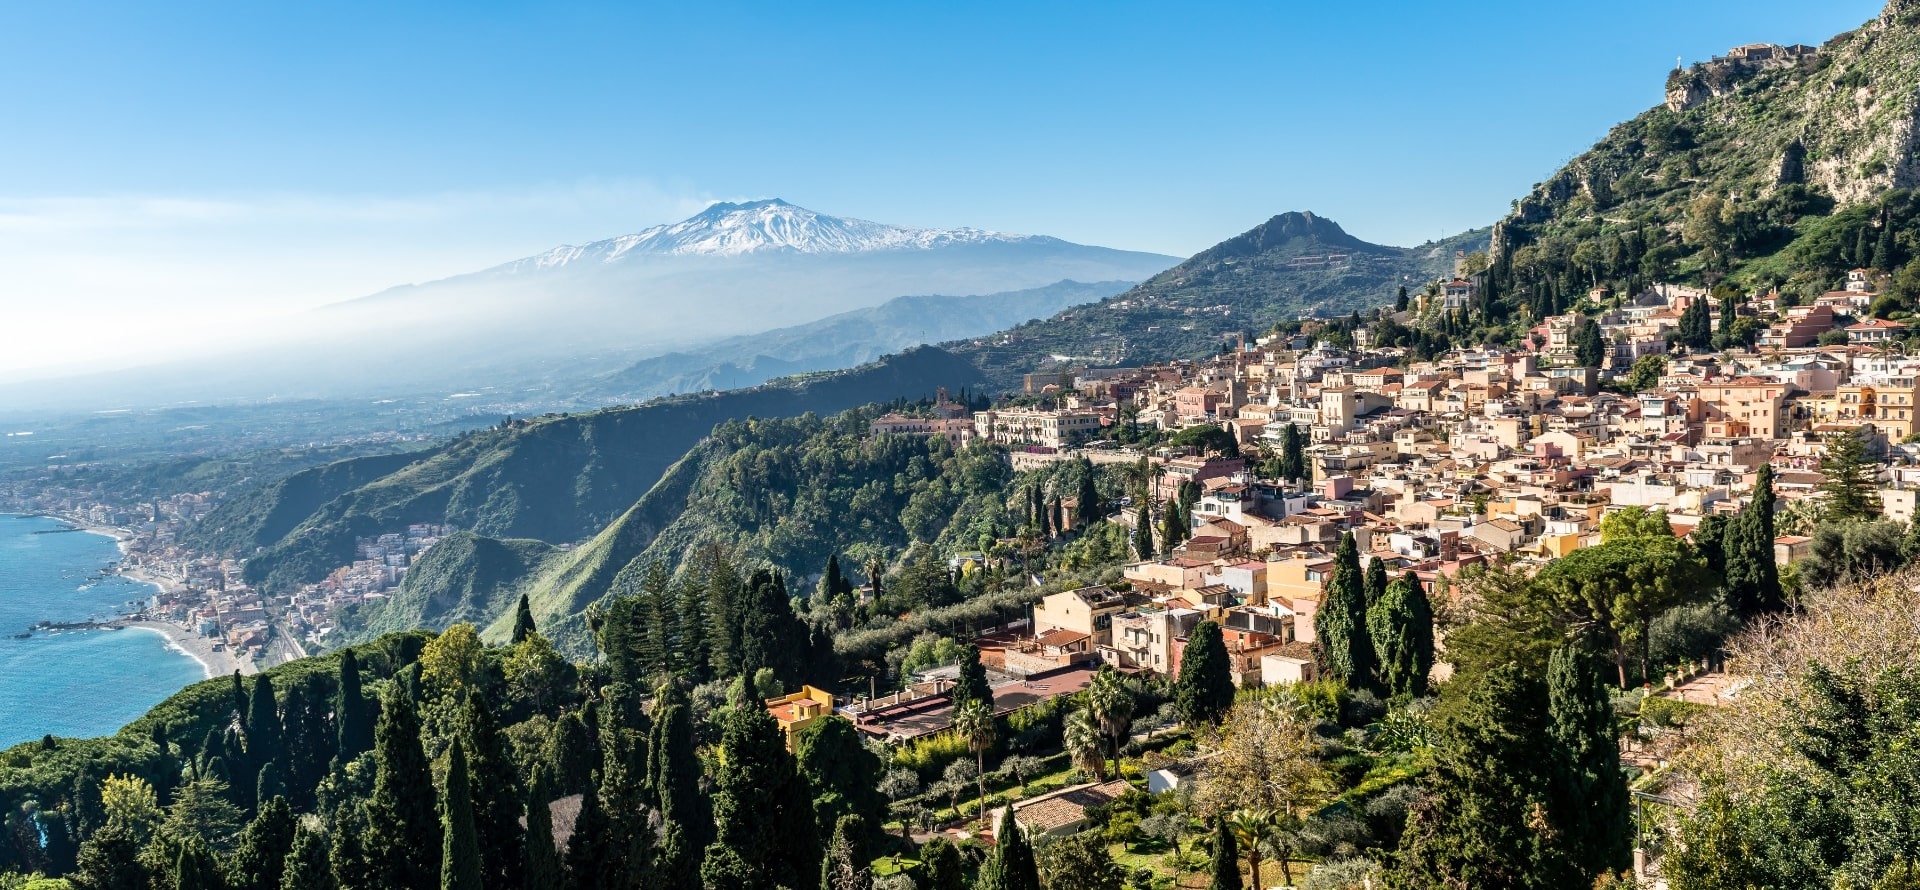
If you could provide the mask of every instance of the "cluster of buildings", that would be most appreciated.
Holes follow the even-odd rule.
[[[450,526],[432,523],[413,523],[403,531],[356,539],[356,559],[351,563],[336,569],[320,582],[301,586],[288,599],[286,613],[291,628],[304,637],[319,639],[331,629],[334,614],[343,608],[383,600],[401,584],[408,570],[419,557],[455,530]]]
[[[1016,446],[1016,464],[1071,459],[1152,464],[1155,499],[1173,498],[1186,482],[1199,486],[1187,538],[1164,557],[1127,565],[1123,583],[1051,593],[1028,618],[975,640],[994,681],[1013,704],[1077,690],[1098,664],[1176,676],[1189,633],[1204,619],[1221,625],[1236,684],[1294,683],[1314,678],[1314,621],[1343,535],[1353,533],[1363,558],[1442,591],[1463,567],[1494,560],[1540,565],[1598,542],[1602,518],[1621,508],[1663,509],[1676,534],[1685,535],[1707,515],[1736,513],[1749,498],[1759,467],[1771,465],[1783,514],[1774,552],[1783,565],[1806,554],[1821,456],[1832,433],[1857,433],[1879,458],[1879,496],[1888,519],[1911,521],[1920,480],[1920,358],[1904,354],[1902,325],[1866,316],[1875,295],[1864,271],[1854,272],[1845,288],[1793,308],[1771,295],[1744,304],[1765,331],[1753,351],[1687,356],[1669,338],[1702,292],[1658,286],[1590,318],[1571,314],[1544,319],[1521,348],[1460,350],[1432,361],[1411,361],[1398,349],[1344,350],[1291,337],[1265,338],[1204,361],[1093,371],[1066,369],[1028,376],[1026,393],[1037,406],[974,412],[974,437]],[[871,736],[908,740],[945,727],[951,679],[934,670],[888,696],[857,696],[836,706]],[[1303,479],[1274,479],[1244,457],[1182,449],[1126,451],[1100,438],[1120,423],[1173,431],[1207,423],[1230,431],[1244,454],[1276,454],[1291,427],[1303,440]],[[1639,393],[1601,387],[1648,355],[1668,356],[1664,374]],[[1598,368],[1574,363],[1574,331],[1591,319],[1609,350]],[[1437,299],[1471,301],[1473,284],[1463,279],[1437,290]],[[1109,520],[1129,524],[1134,511],[1121,509]],[[816,703],[820,714],[836,708],[830,697]]]

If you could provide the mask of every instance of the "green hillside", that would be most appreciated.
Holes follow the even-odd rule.
[[[293,475],[243,492],[226,501],[181,537],[184,546],[216,552],[246,554],[278,542],[321,506],[341,495],[424,458],[423,453],[415,452],[352,458],[301,471]]]
[[[1302,315],[1336,316],[1392,303],[1401,285],[1416,288],[1434,278],[1452,273],[1455,252],[1484,250],[1488,233],[1482,229],[1408,249],[1372,244],[1346,233],[1336,222],[1310,213],[1288,212],[1217,245],[1127,291],[1094,304],[1070,308],[1047,319],[1020,324],[994,336],[946,345],[977,362],[992,380],[1004,384],[1060,355],[1078,363],[1109,366],[1213,354],[1235,333],[1255,334]]]
[[[1525,195],[1493,235],[1493,285],[1508,307],[1527,306],[1532,317],[1566,308],[1597,285],[1628,293],[1655,279],[1732,284],[1747,289],[1778,287],[1791,298],[1808,297],[1836,287],[1848,269],[1863,266],[1891,274],[1904,268],[1920,245],[1920,209],[1907,191],[1920,184],[1920,158],[1916,158],[1916,88],[1920,88],[1920,14],[1896,2],[1883,16],[1808,53],[1765,61],[1718,59],[1674,71],[1668,81],[1668,102],[1615,127],[1604,139]],[[1916,288],[1915,271],[1896,283],[1909,301]]]
[[[389,633],[417,629],[441,630],[459,622],[486,624],[498,615],[509,614],[530,580],[561,551],[546,542],[523,539],[499,540],[464,531],[451,535],[428,550],[409,569],[399,589],[387,600],[354,609],[341,617],[340,632],[353,639],[371,639]]]
[[[869,402],[930,395],[941,385],[957,389],[980,382],[972,366],[939,349],[919,348],[847,371],[807,375],[741,391],[657,400],[644,405],[517,421],[466,435],[391,472],[347,490],[317,506],[246,565],[248,581],[275,590],[322,579],[330,570],[353,560],[355,539],[398,530],[412,523],[443,523],[491,537],[532,539],[555,543],[577,541],[595,534],[639,500],[673,464],[717,424],[737,418],[798,415],[810,411],[834,412]],[[247,513],[272,513],[282,525],[305,503]]]

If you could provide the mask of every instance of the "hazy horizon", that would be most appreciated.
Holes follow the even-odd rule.
[[[1654,104],[1675,54],[1692,61],[1750,41],[1817,43],[1872,16],[1881,4],[1703,3],[1678,8],[1637,1],[1598,13],[1511,2],[1444,10],[1408,6],[1379,11],[1236,9],[1175,13],[1143,4],[1086,15],[1063,9],[815,10],[574,8],[563,11],[492,8],[258,10],[242,16],[121,4],[105,14],[51,6],[0,11],[0,69],[10,76],[16,132],[39,134],[0,147],[0,262],[11,341],[0,355],[0,381],[130,365],[230,345],[301,311],[675,221],[715,201],[778,197],[826,214],[920,227],[977,227],[1177,256],[1187,256],[1285,210],[1314,210],[1370,242],[1410,245],[1494,222],[1514,199],[1613,125]],[[1558,35],[1574,32],[1609,65],[1567,64]],[[1493,123],[1477,112],[1494,101],[1515,112]]]

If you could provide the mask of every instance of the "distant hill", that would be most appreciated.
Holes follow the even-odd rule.
[[[995,382],[1010,383],[1015,375],[1054,361],[1109,366],[1213,354],[1235,333],[1258,334],[1277,322],[1305,315],[1335,316],[1392,303],[1401,285],[1413,288],[1452,271],[1455,252],[1483,250],[1488,230],[1478,230],[1409,249],[1374,244],[1352,236],[1330,219],[1305,212],[1288,212],[1202,252],[1126,292],[1088,306],[1070,308],[1050,318],[1013,327],[997,335],[948,344],[955,352],[972,358]]]
[[[1532,189],[1494,230],[1494,283],[1510,306],[1528,305],[1534,316],[1570,305],[1595,285],[1628,292],[1654,280],[1727,282],[1746,290],[1777,287],[1802,298],[1836,287],[1849,268],[1864,265],[1890,274],[1912,260],[1920,243],[1920,209],[1910,194],[1920,180],[1920,10],[1909,0],[1894,0],[1881,16],[1818,47],[1753,44],[1670,73],[1665,102],[1615,127],[1598,143]]]
[[[1174,264],[1174,257],[1071,243],[1057,238],[979,230],[913,228],[821,214],[776,199],[714,206],[684,221],[579,246],[563,246],[476,272],[399,287],[307,312],[225,354],[191,351],[191,358],[146,368],[0,386],[0,406],[99,409],[185,402],[310,398],[404,397],[424,392],[511,391],[539,404],[564,404],[586,384],[649,357],[684,351],[701,343],[789,328],[916,294],[1002,294],[1077,282],[1139,281]],[[787,358],[794,369],[822,369],[859,363],[833,364],[797,356]],[[724,356],[707,364],[742,363],[748,356]],[[897,341],[868,357],[912,344]]]
[[[738,391],[658,400],[644,405],[538,418],[470,433],[366,482],[346,487],[387,466],[360,464],[330,467],[298,484],[269,490],[226,517],[209,536],[236,549],[265,540],[298,515],[300,520],[247,562],[247,579],[272,591],[322,579],[331,569],[353,561],[355,540],[421,522],[444,523],[492,537],[532,539],[556,544],[581,540],[596,533],[638,501],[676,461],[720,423],[737,419],[835,412],[870,402],[930,396],[941,386],[957,389],[981,383],[975,368],[937,348],[919,348],[847,371],[813,374]],[[337,489],[338,493],[309,510],[317,496]]]
[[[1133,282],[1086,283],[1065,280],[1040,288],[976,296],[910,296],[896,298],[876,307],[854,310],[807,324],[723,340],[701,348],[649,358],[595,382],[583,398],[617,402],[637,401],[662,395],[751,386],[777,377],[812,371],[852,367],[907,347],[987,334],[1030,320],[1048,316],[1072,306],[1094,302],[1126,290]]]

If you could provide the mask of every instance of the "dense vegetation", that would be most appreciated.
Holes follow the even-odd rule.
[[[1307,313],[1328,317],[1387,304],[1401,284],[1452,274],[1455,252],[1484,250],[1488,233],[1482,229],[1408,249],[1375,245],[1349,235],[1331,220],[1308,213],[1290,212],[1276,216],[1253,229],[1213,247],[1122,294],[1042,320],[1029,322],[976,342],[949,344],[951,349],[974,360],[995,383],[1010,384],[1056,355],[1071,356],[1076,363],[1109,366],[1212,355],[1234,334],[1260,330]]]
[[[397,470],[347,490],[310,511],[247,565],[248,580],[274,591],[318,579],[353,559],[355,539],[398,530],[417,522],[443,523],[489,536],[530,538],[558,544],[580,540],[597,532],[631,506],[716,424],[733,418],[840,410],[870,401],[927,395],[941,385],[957,390],[976,380],[972,367],[937,349],[921,348],[852,370],[730,393],[662,400],[643,406],[537,418],[466,434]],[[261,528],[271,516],[281,526],[305,505],[282,506],[269,494],[262,502],[243,505],[217,527],[221,541],[265,541]],[[308,489],[282,490],[283,498]]]

